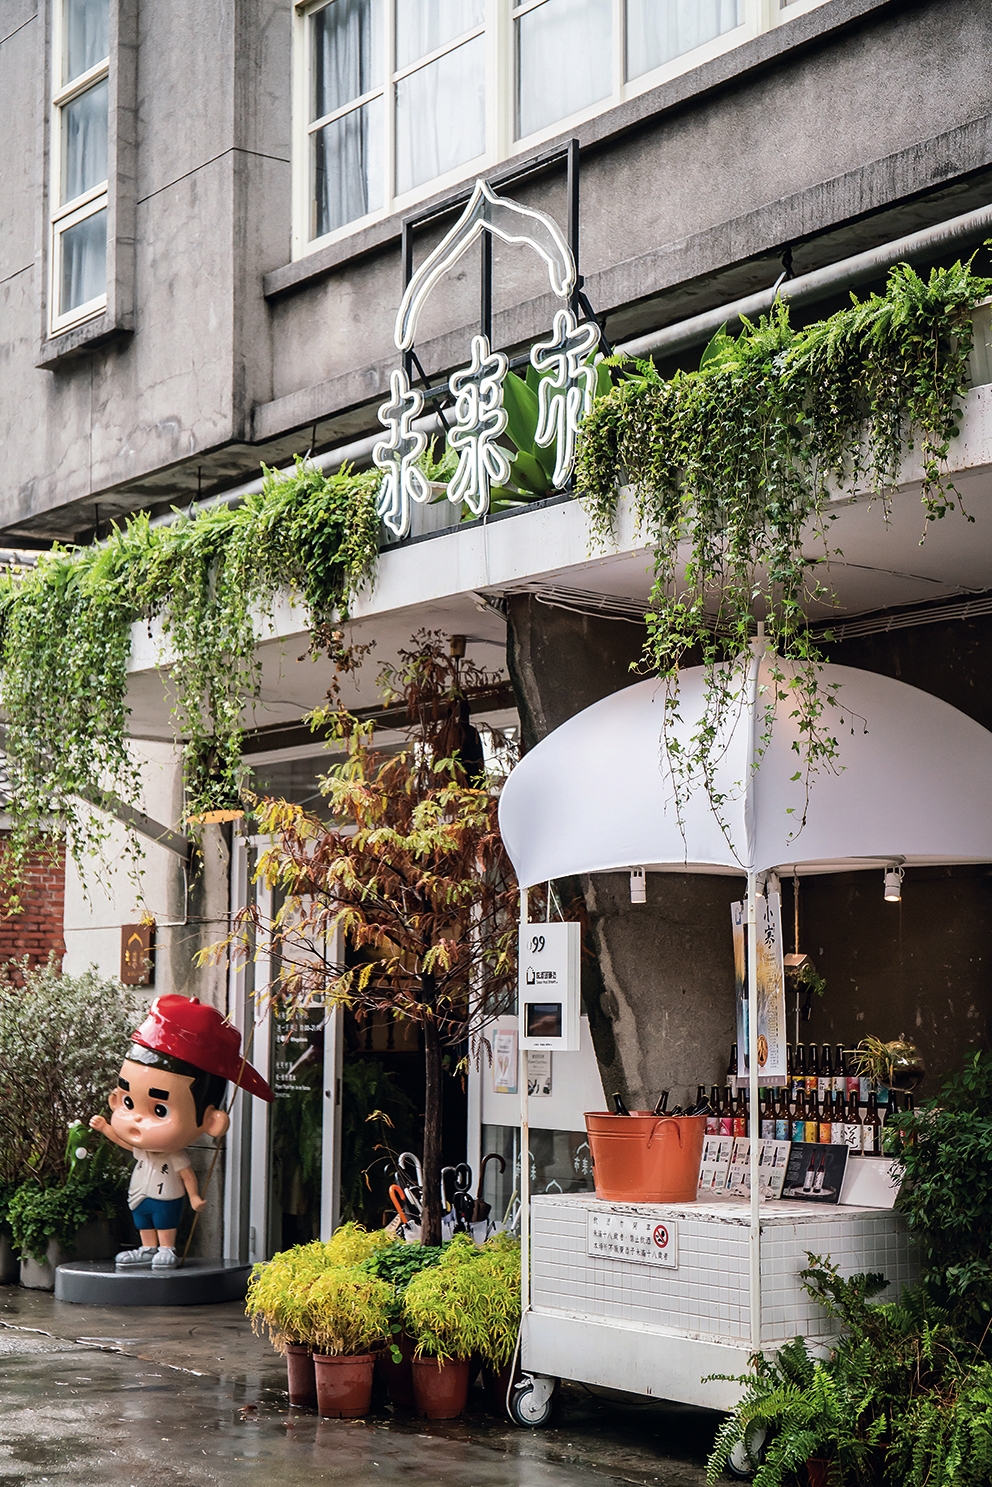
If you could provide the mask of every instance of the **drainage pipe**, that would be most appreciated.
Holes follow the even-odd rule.
[[[957,248],[981,242],[992,235],[992,206],[985,206],[790,280],[782,280],[766,289],[618,345],[615,351],[638,357],[673,356],[711,339],[722,326],[733,327],[743,318],[753,319],[771,310],[776,298],[798,304],[812,304],[880,277],[898,262],[926,261]]]

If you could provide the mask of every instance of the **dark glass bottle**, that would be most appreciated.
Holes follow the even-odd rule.
[[[807,1103],[805,1133],[804,1140],[809,1143],[818,1143],[819,1139],[820,1112],[818,1095],[815,1091],[807,1096]]]
[[[791,1123],[791,1139],[796,1142],[802,1142],[806,1140],[805,1132],[806,1110],[806,1098],[805,1089],[801,1089],[797,1095]]]
[[[615,1114],[619,1116],[629,1116],[630,1112],[619,1092],[615,1092],[612,1097],[613,1099]]]
[[[819,1060],[817,1047],[814,1043],[807,1046],[804,1070],[804,1079],[807,1096],[818,1093]]]
[[[669,1094],[669,1090],[663,1090],[657,1102],[653,1113],[658,1116],[663,1115],[666,1111]]]
[[[834,1085],[833,1056],[831,1045],[824,1043],[820,1052],[818,1074],[818,1091],[822,1107],[825,1098],[832,1094]]]
[[[726,1074],[726,1084],[732,1091],[736,1091],[738,1082],[738,1044],[735,1042],[732,1046]]]
[[[835,1048],[834,1059],[834,1091],[847,1095],[847,1056],[845,1046],[839,1043]]]
[[[791,1084],[791,1096],[794,1101],[801,1090],[805,1091],[806,1048],[804,1044],[798,1043],[794,1046],[793,1065],[793,1074]]]
[[[762,1098],[760,1104],[759,1130],[760,1140],[775,1140],[775,1117],[770,1090],[766,1089],[762,1093]]]
[[[879,1116],[875,1093],[871,1092],[868,1097],[867,1106],[863,1121],[863,1129],[862,1150],[865,1155],[881,1155],[882,1126]]]
[[[719,1120],[720,1104],[718,1086],[713,1086],[710,1091],[709,1100],[709,1108],[705,1129],[707,1135],[719,1135],[720,1131]]]
[[[791,1124],[789,1112],[789,1089],[783,1089],[779,1091],[775,1109],[775,1139],[781,1141],[787,1141],[791,1139]]]
[[[733,1118],[733,1136],[738,1137],[746,1137],[748,1133],[748,1122],[747,1091],[739,1088],[734,1101]]]
[[[724,1086],[721,1097],[719,1122],[721,1135],[733,1136],[734,1130],[733,1095],[729,1086]]]

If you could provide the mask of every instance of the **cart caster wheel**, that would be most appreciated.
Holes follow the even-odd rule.
[[[761,1425],[753,1425],[747,1433],[746,1438],[736,1444],[727,1461],[726,1468],[729,1475],[737,1479],[747,1480],[751,1479],[763,1460],[768,1428]]]
[[[508,1407],[511,1418],[515,1423],[523,1427],[538,1428],[548,1424],[552,1416],[558,1384],[558,1379],[539,1375],[523,1374],[513,1388]]]

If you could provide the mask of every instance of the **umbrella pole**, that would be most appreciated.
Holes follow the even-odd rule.
[[[518,1079],[520,1106],[520,1174],[519,1179],[520,1201],[521,1272],[521,1327],[529,1309],[530,1289],[530,1165],[529,1128],[528,1062],[526,1050],[519,1046],[522,1041],[520,1019],[520,1000],[518,991]],[[524,936],[529,919],[528,888],[520,887],[520,944],[524,944]]]
[[[758,1104],[757,952],[756,874],[751,870],[747,880],[747,1043],[750,1113],[749,1134],[750,1200],[749,1253],[749,1284],[751,1347],[754,1352],[760,1351],[761,1340],[760,1213],[760,1118]]]

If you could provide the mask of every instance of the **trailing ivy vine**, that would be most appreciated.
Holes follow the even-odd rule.
[[[777,704],[785,702],[798,722],[806,781],[837,757],[831,717],[838,699],[819,682],[822,655],[806,620],[810,601],[831,602],[820,572],[827,559],[831,495],[870,491],[887,504],[907,448],[917,448],[922,465],[923,528],[962,504],[946,472],[947,451],[958,430],[972,340],[972,308],[992,291],[992,280],[977,276],[970,263],[932,271],[926,280],[905,264],[892,269],[884,294],[875,294],[813,324],[793,329],[785,303],[734,338],[721,331],[705,350],[699,369],[663,379],[651,362],[621,365],[619,384],[597,401],[584,426],[576,481],[600,540],[612,539],[622,486],[631,488],[636,518],[654,546],[654,574],[642,666],[668,681],[665,729],[680,804],[698,786],[706,789],[719,816],[723,801],[715,787],[716,742],[742,697],[756,621],[764,620],[770,650],[779,657],[759,718],[758,758],[768,741]],[[706,667],[704,715],[681,749],[672,725],[678,718],[678,671],[690,662]]]
[[[139,514],[97,546],[45,553],[35,566],[0,579],[0,671],[14,824],[4,878],[12,880],[27,848],[47,832],[67,833],[75,856],[98,849],[109,831],[107,820],[83,804],[108,791],[135,805],[139,788],[137,765],[128,745],[127,671],[134,623],[159,621],[171,662],[168,677],[176,734],[182,739],[188,816],[235,804],[241,791],[241,710],[258,688],[257,634],[278,592],[289,589],[305,603],[314,645],[333,649],[340,642],[336,625],[376,567],[379,532],[376,504],[379,472],[326,474],[301,459],[288,477],[266,469],[262,490],[235,508],[218,506],[158,527]]]

